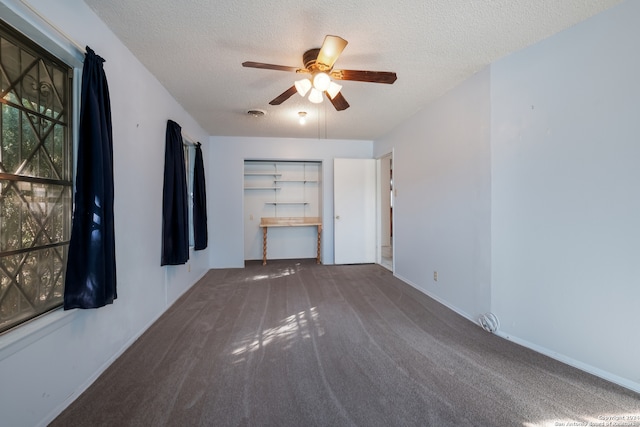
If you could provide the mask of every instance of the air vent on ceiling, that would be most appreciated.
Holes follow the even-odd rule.
[[[263,110],[257,109],[252,109],[247,111],[247,114],[253,117],[261,117],[265,115],[267,113]]]

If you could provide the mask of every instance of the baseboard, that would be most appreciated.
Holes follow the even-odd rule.
[[[537,352],[546,356],[593,375],[626,388],[640,394],[640,383],[635,382],[590,365],[562,354],[551,350],[528,341],[511,335],[505,332],[498,330],[495,335]]]
[[[46,427],[95,382],[98,378],[103,373],[138,339],[185,293],[190,289],[204,277],[209,270],[205,270],[193,283],[192,285],[186,288],[183,292],[179,294],[171,304],[166,305],[164,310],[151,319],[139,332],[135,334],[115,353],[104,363],[77,389],[71,394],[59,405],[53,410],[38,424],[38,427]]]
[[[578,369],[608,381],[626,388],[640,394],[640,383],[621,377],[604,370],[595,367],[530,342],[511,335],[500,330],[493,333],[500,337],[561,362]],[[474,319],[465,312],[450,304],[441,298],[426,291],[400,275],[394,274],[395,277],[440,303],[446,307],[480,327],[476,319]]]

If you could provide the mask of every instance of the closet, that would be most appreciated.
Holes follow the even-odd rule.
[[[260,225],[262,218],[282,218],[305,219],[322,217],[321,200],[322,191],[321,172],[322,166],[321,162],[311,161],[285,161],[245,160],[244,165],[244,260],[262,260],[265,252],[264,230]],[[318,254],[318,228],[314,226],[297,226],[293,227],[268,227],[268,259],[278,259],[316,258]]]

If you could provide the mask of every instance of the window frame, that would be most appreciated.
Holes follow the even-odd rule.
[[[68,100],[67,138],[70,145],[69,156],[71,157],[70,162],[69,178],[71,182],[71,201],[69,209],[73,211],[73,199],[75,194],[76,157],[78,142],[78,130],[77,126],[79,115],[82,68],[85,52],[80,50],[77,43],[73,42],[68,36],[44,19],[32,9],[26,7],[22,4],[0,4],[4,26],[23,44],[22,38],[26,40],[26,45],[31,49],[35,49],[39,56],[64,66],[67,70]],[[71,321],[76,315],[77,310],[69,311],[63,311],[61,305],[43,312],[27,321],[18,324],[0,333],[0,361]]]
[[[7,42],[2,46],[7,48],[2,77],[8,84],[6,96],[2,100],[2,127],[14,136],[2,142],[5,148],[14,147],[14,162],[4,163],[8,167],[0,176],[5,183],[3,199],[14,212],[7,217],[18,221],[13,233],[14,245],[5,246],[0,254],[8,286],[1,296],[10,309],[13,299],[19,310],[9,315],[1,326],[0,333],[8,331],[28,321],[58,308],[63,304],[64,282],[68,247],[70,239],[73,202],[73,142],[71,134],[73,127],[73,73],[71,67],[0,20],[1,37]],[[11,64],[15,64],[13,68],[14,75],[9,74]],[[6,231],[11,233],[11,225]]]
[[[195,244],[193,221],[194,197],[193,185],[195,166],[195,151],[197,143],[187,136],[183,134],[182,139],[185,161],[185,168],[187,183],[188,209],[189,247],[191,251],[194,248]]]

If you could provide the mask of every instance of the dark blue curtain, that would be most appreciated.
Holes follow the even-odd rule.
[[[193,204],[194,250],[201,250],[206,248],[208,243],[207,215],[206,204],[206,193],[205,178],[202,152],[200,143],[197,143],[195,150],[194,175],[193,182],[193,190],[194,194]]]
[[[163,192],[162,252],[161,265],[174,265],[185,264],[189,258],[188,197],[183,142],[180,126],[172,120],[168,120],[166,130],[165,162]]]
[[[114,200],[113,169],[113,146],[109,91],[103,67],[104,60],[87,46],[83,68],[76,178],[75,201],[71,236],[68,254],[64,296],[64,309],[101,307],[112,303],[117,298],[116,285],[116,267],[113,204]]]

